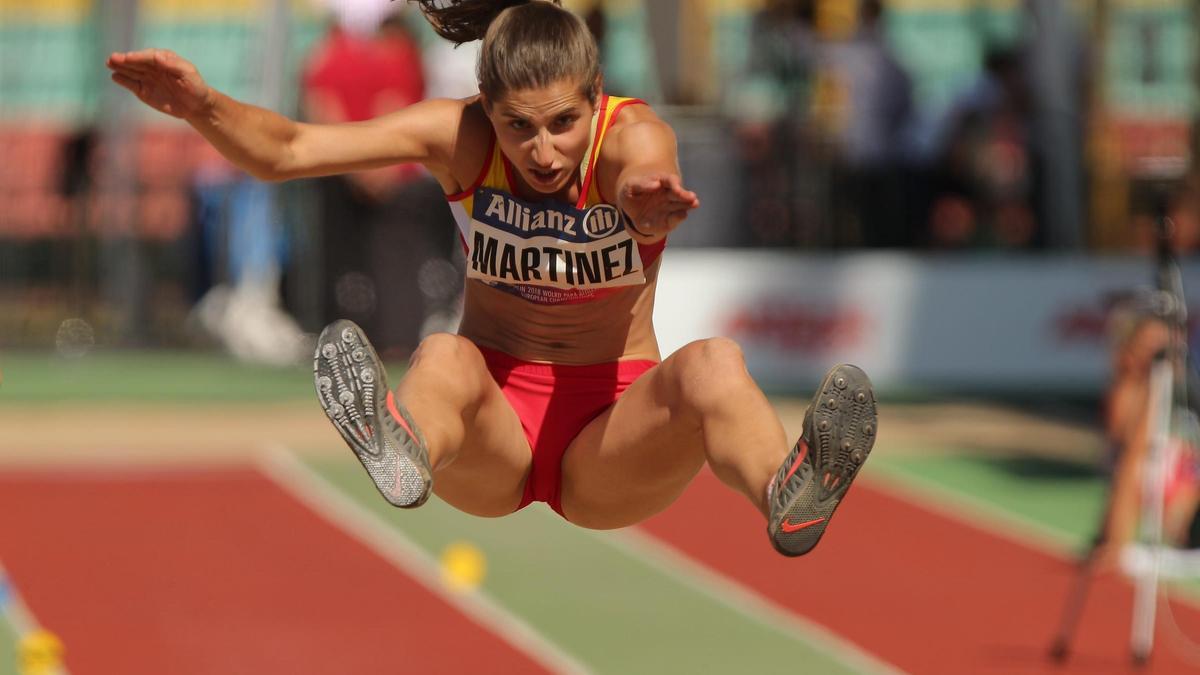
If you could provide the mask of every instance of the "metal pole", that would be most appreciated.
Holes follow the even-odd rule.
[[[1149,406],[1151,430],[1148,452],[1144,465],[1141,522],[1142,540],[1149,546],[1150,562],[1136,577],[1131,640],[1131,649],[1134,662],[1140,664],[1148,660],[1153,647],[1154,629],[1162,547],[1162,533],[1164,509],[1163,499],[1168,466],[1167,454],[1173,405],[1174,365],[1169,355],[1165,354],[1156,360],[1151,373]]]
[[[263,18],[261,65],[261,80],[259,105],[278,112],[284,106],[285,78],[288,74],[287,61],[290,33],[290,9],[288,0],[270,0]]]
[[[1043,206],[1040,213],[1048,246],[1061,249],[1078,249],[1084,245],[1083,221],[1082,134],[1081,129],[1079,68],[1081,52],[1078,31],[1074,25],[1069,4],[1056,0],[1028,0],[1029,13],[1036,26],[1030,47],[1031,81],[1034,97],[1034,138],[1041,151],[1042,167],[1041,190]]]
[[[99,268],[101,296],[104,303],[112,306],[116,314],[115,341],[135,344],[145,342],[148,313],[147,281],[137,233],[136,211],[113,208],[105,216],[125,222],[102,223],[99,245]],[[126,95],[116,86],[105,87],[100,106],[100,141],[107,146],[108,158],[100,188],[110,196],[109,204],[120,204],[125,198],[135,199],[136,191],[132,146],[136,136],[136,121],[130,113],[134,98]],[[102,46],[104,53],[130,50],[134,47],[138,13],[138,0],[98,0]]]
[[[1173,224],[1167,214],[1166,193],[1160,195],[1156,224],[1157,246],[1156,285],[1170,330],[1170,338],[1167,349],[1157,357],[1151,372],[1149,412],[1150,428],[1149,448],[1144,466],[1141,533],[1150,553],[1150,563],[1136,578],[1134,612],[1131,634],[1131,647],[1134,664],[1143,664],[1148,660],[1153,646],[1156,606],[1163,542],[1163,527],[1165,487],[1170,467],[1168,448],[1174,406],[1187,400],[1187,308],[1181,273],[1175,254],[1172,233]]]

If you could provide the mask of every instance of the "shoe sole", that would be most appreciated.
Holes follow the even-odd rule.
[[[806,414],[804,435],[809,439],[808,453],[812,456],[811,462],[799,457],[801,443],[790,453],[776,478],[776,490],[783,490],[785,472],[791,472],[788,482],[801,481],[802,485],[778,513],[773,514],[768,533],[775,548],[784,555],[797,556],[807,553],[817,545],[841,501],[869,455],[877,434],[877,409],[870,381],[862,369],[843,363],[831,369],[822,382]],[[792,470],[798,460],[801,465]]]
[[[396,410],[404,420],[399,423],[387,408],[389,390],[382,362],[359,327],[349,320],[338,320],[326,327],[319,337],[314,358],[314,381],[319,401],[327,416],[361,463],[384,498],[395,507],[413,508],[427,501],[432,483],[426,447],[407,411],[397,405]]]

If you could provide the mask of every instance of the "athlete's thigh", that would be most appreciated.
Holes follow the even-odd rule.
[[[562,503],[564,514],[570,521],[581,526],[602,529],[626,526],[640,521],[662,510],[675,500],[703,465],[705,456],[698,422],[685,415],[673,414],[674,392],[677,386],[673,381],[670,358],[635,381],[616,403],[582,430],[564,454],[562,473]]]
[[[397,390],[397,395],[425,432],[433,454],[435,494],[458,509],[480,516],[498,516],[510,513],[519,505],[531,465],[532,453],[517,414],[491,375],[478,348],[468,340],[459,336],[440,334],[426,339],[414,355],[410,368]]]
[[[532,465],[532,452],[516,414],[497,386],[494,392],[466,424],[466,436],[462,450],[452,462],[436,471],[434,475],[434,493],[454,507],[477,516],[496,517],[512,513],[520,505],[524,492],[524,487]]]

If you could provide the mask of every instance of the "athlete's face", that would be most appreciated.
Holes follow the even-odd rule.
[[[545,87],[508,92],[502,99],[491,102],[486,108],[502,151],[519,174],[518,180],[535,192],[547,195],[561,194],[569,191],[588,148],[593,107],[588,97],[582,93],[577,82],[563,80]]]

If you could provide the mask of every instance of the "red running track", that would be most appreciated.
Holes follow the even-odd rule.
[[[792,611],[822,625],[902,670],[921,675],[970,675],[1034,673],[1095,675],[1131,672],[1128,649],[1132,599],[1131,586],[1112,574],[1096,579],[1074,643],[1074,656],[1066,667],[1053,666],[1045,660],[1074,573],[1070,562],[905,500],[860,479],[839,511],[819,547],[807,557],[792,560],[776,554],[768,542],[761,517],[744,499],[722,486],[707,469],[669,510],[647,522],[643,528],[670,545]],[[1153,661],[1139,673],[1198,673],[1200,665],[1182,659],[1160,617]],[[1187,637],[1200,641],[1200,610],[1173,602],[1175,614]]]
[[[175,472],[69,474],[38,472],[0,474],[0,557],[38,621],[61,637],[67,649],[66,665],[76,675],[307,674],[404,672],[423,673],[539,673],[545,668],[301,505],[260,474],[248,469]]]

